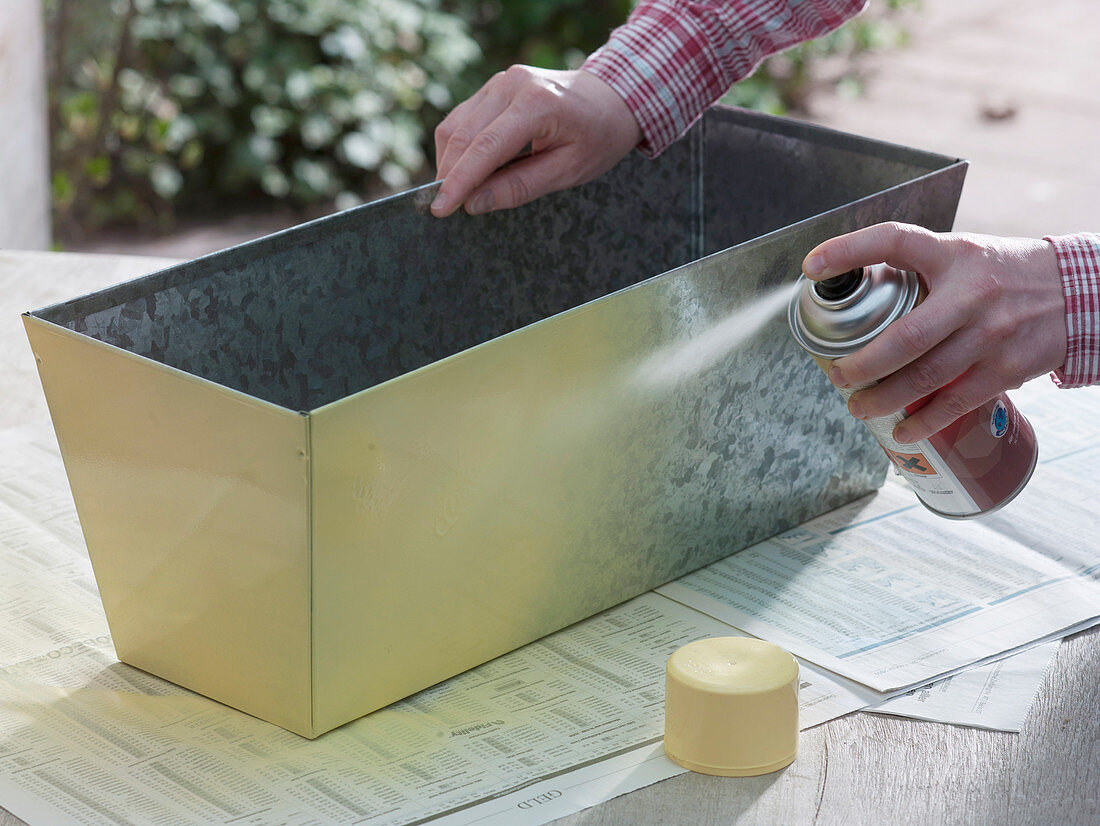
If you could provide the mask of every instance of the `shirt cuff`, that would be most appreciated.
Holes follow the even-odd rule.
[[[1043,238],[1054,246],[1062,281],[1066,312],[1067,350],[1065,365],[1050,376],[1058,386],[1069,389],[1100,383],[1100,234],[1082,233],[1068,236],[1047,236]]]
[[[638,149],[653,158],[690,128],[706,108],[719,99],[733,83],[749,75],[765,56],[826,33],[860,12],[868,0],[804,0],[800,3],[778,3],[761,0],[729,0],[725,2],[684,2],[680,0],[642,0],[624,24],[613,31],[607,43],[591,55],[581,67],[607,83],[622,97],[635,116],[644,138]]]

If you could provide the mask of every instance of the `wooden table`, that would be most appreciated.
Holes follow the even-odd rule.
[[[689,773],[667,780],[558,821],[562,824],[997,824],[1100,824],[1100,631],[1099,627],[1067,639],[1059,651],[1022,734],[1017,735],[856,713],[802,733],[800,758],[786,770],[759,778],[721,779]],[[48,415],[18,314],[144,273],[168,264],[164,259],[112,256],[0,251],[0,363],[5,365],[0,384],[0,428],[44,421]],[[3,809],[0,799],[0,826],[24,823]]]

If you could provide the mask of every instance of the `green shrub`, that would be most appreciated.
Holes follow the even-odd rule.
[[[446,111],[481,85],[493,73],[517,62],[558,69],[578,66],[630,12],[631,0],[45,0],[49,46],[51,138],[55,235],[65,241],[114,222],[167,226],[177,212],[201,212],[245,199],[345,206],[387,190],[404,187],[428,170],[433,128]],[[869,12],[827,37],[772,58],[727,95],[726,102],[779,113],[802,111],[826,63],[843,67],[832,80],[852,87],[859,79],[851,70],[853,55],[902,42],[905,32],[893,21],[897,10],[918,0],[881,0]]]
[[[304,204],[322,201],[354,202],[365,191],[405,186],[425,162],[422,148],[429,125],[453,104],[456,79],[481,55],[462,18],[444,11],[436,0],[46,0],[50,44],[53,193],[57,230],[63,238],[119,220],[165,224],[176,209],[204,209],[233,198],[264,196]]]
[[[463,16],[481,48],[483,58],[469,68],[462,96],[469,95],[494,73],[517,63],[552,69],[577,68],[587,55],[605,42],[611,30],[625,21],[634,3],[630,0],[457,0],[454,4],[455,11]]]

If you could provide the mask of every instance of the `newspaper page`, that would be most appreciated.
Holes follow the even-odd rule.
[[[55,648],[61,642],[107,634],[107,625],[84,544],[52,433],[34,427],[0,431],[0,617],[0,666],[11,664]]]
[[[74,820],[83,823],[303,823],[331,820],[405,824],[440,817],[444,823],[541,823],[684,771],[664,755],[661,741],[664,658],[678,645],[699,637],[741,633],[722,623],[655,594],[646,595],[313,741],[305,740],[116,661],[56,451],[48,431],[0,432],[0,532],[6,553],[0,557],[3,621],[0,628],[0,803],[33,824]],[[802,663],[800,692],[801,720],[804,729],[881,699],[882,695]],[[974,706],[959,681],[948,691],[937,689],[921,711],[951,717],[953,706]],[[985,705],[1000,704],[994,691]]]
[[[0,432],[0,708],[0,804],[32,824],[67,822],[119,824],[367,822],[414,823],[446,814],[448,822],[540,823],[684,771],[663,755],[664,660],[680,645],[699,638],[741,633],[719,621],[656,594],[649,593],[311,741],[307,740],[116,661],[53,436],[47,431]],[[875,693],[804,663],[800,683],[801,722],[806,728],[882,699]]]
[[[553,810],[578,810],[606,798],[587,798],[592,780],[614,775],[615,795],[684,771],[663,756],[663,664],[671,650],[692,639],[731,633],[731,628],[649,593],[580,624],[310,741],[117,662],[108,637],[81,639],[0,671],[0,803],[32,824],[77,820],[83,823],[313,823],[320,822],[413,823],[448,813],[452,823],[484,821],[488,810],[506,813],[508,822],[542,823],[547,813],[528,802],[544,794],[556,801]],[[844,704],[828,689],[829,678],[808,666],[801,676],[802,724],[808,726],[867,703],[854,695]]]
[[[912,690],[876,706],[869,706],[865,711],[1007,732],[1020,732],[1039,689],[1060,645],[1060,641],[1056,640],[1026,650],[984,666],[970,669],[923,687]]]
[[[0,667],[0,803],[33,824],[75,820],[88,823],[316,822],[336,819],[378,823],[413,823],[442,816],[445,822],[541,823],[683,771],[664,756],[661,741],[664,659],[680,644],[700,637],[739,633],[728,625],[651,593],[310,742],[116,661],[51,433],[0,433],[0,535],[6,552],[0,558]],[[802,663],[801,708],[803,728],[884,699],[884,695]],[[920,710],[929,719],[960,718],[962,708],[1000,706],[1006,681],[967,688],[964,680],[926,691]],[[1023,681],[1037,687],[1042,670],[1032,667]],[[912,505],[887,501],[885,513]]]
[[[1041,640],[1057,637],[1095,622],[1100,618],[1100,513],[1095,507],[1100,491],[1094,468],[1100,460],[1100,441],[1093,432],[1100,388],[1064,391],[1034,383],[1018,394],[1018,404],[1035,425],[1041,453],[1034,476],[1022,493],[1003,510],[977,520],[945,520],[924,509],[904,484],[890,480],[878,493],[753,546],[662,588],[658,592],[783,646],[803,658],[885,693],[907,688]]]

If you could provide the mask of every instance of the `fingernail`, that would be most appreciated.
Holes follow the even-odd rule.
[[[846,388],[850,385],[840,368],[836,366],[831,366],[828,376],[829,380],[837,387],[842,388]]]
[[[446,214],[452,206],[452,199],[445,193],[439,192],[429,207],[433,214],[440,215]]]
[[[804,272],[808,275],[818,275],[824,272],[826,268],[826,262],[824,256],[819,254],[815,254],[806,259]]]
[[[902,444],[909,444],[913,443],[912,433],[908,428],[903,425],[900,425],[895,428],[893,435],[895,441]]]
[[[852,416],[858,419],[863,419],[867,418],[867,415],[862,404],[857,398],[853,397],[849,402],[849,410]]]
[[[468,204],[468,212],[471,214],[480,214],[488,212],[492,210],[494,203],[494,196],[492,190],[484,190],[475,194]]]

